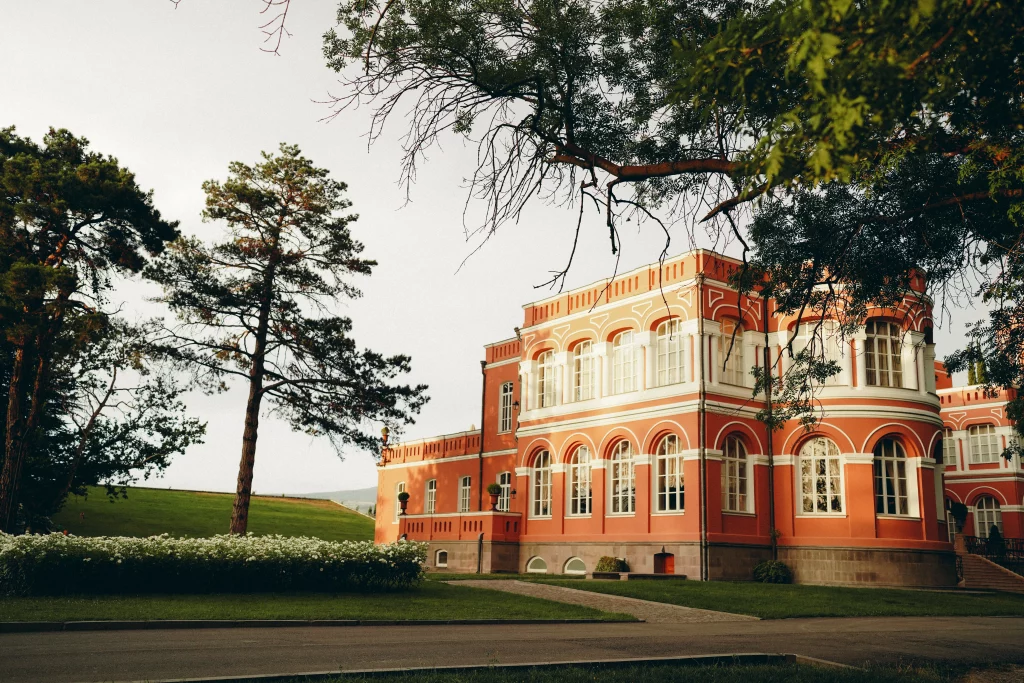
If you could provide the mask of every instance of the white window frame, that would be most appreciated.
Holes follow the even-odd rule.
[[[866,385],[891,388],[900,388],[904,387],[902,363],[903,332],[899,325],[883,320],[868,320],[865,327],[865,359]]]
[[[660,440],[656,453],[655,484],[655,511],[663,513],[683,513],[685,509],[685,496],[684,461],[679,438],[675,435],[667,435]],[[670,490],[674,484],[676,490]]]
[[[826,361],[833,361],[841,365],[842,351],[838,334],[838,323],[833,320],[819,320],[800,324],[796,331],[794,342],[794,352],[798,353],[810,347],[811,357],[816,360]],[[834,386],[843,383],[842,370],[831,376],[824,382],[824,386]]]
[[[554,352],[549,350],[540,354],[537,359],[537,388],[538,408],[549,408],[557,405],[557,368]]]
[[[843,466],[838,447],[832,440],[825,437],[816,437],[807,441],[802,447],[798,456],[799,466],[797,470],[799,506],[797,512],[797,516],[845,516],[845,510]],[[824,497],[824,510],[818,509]],[[823,493],[818,488],[824,488]]]
[[[569,461],[567,483],[568,487],[567,506],[567,516],[578,517],[582,516],[589,517],[592,513],[592,474],[590,452],[586,446],[579,446],[573,453]]]
[[[1003,527],[1000,502],[993,496],[989,495],[983,495],[978,498],[975,503],[974,517],[975,535],[980,538],[987,539],[992,525],[996,525],[1001,535],[1003,534]],[[987,503],[991,500],[991,506]]]
[[[593,350],[593,342],[589,340],[583,340],[576,344],[573,350],[573,401],[580,401],[590,400],[595,397],[595,370],[596,362]]]
[[[952,429],[948,428],[944,428],[942,438],[942,449],[943,465],[958,467],[958,458],[957,439],[954,438]]]
[[[563,574],[570,575],[586,575],[587,571],[585,562],[580,558],[575,556],[569,558],[563,565]],[[575,563],[576,561],[582,565],[582,569],[570,569],[570,564]]]
[[[968,426],[970,450],[970,464],[998,463],[1002,450],[999,446],[999,439],[995,425],[988,423]]]
[[[631,330],[626,330],[616,335],[613,340],[612,359],[612,394],[620,394],[638,390],[637,355],[635,340],[635,333]]]
[[[431,479],[426,482],[425,489],[425,514],[436,514],[436,503],[437,479]]]
[[[719,348],[718,361],[721,368],[721,383],[737,386],[745,386],[744,347],[744,332],[743,325],[738,321],[724,318],[721,322],[721,329],[718,338]],[[735,329],[735,339],[732,338]],[[717,373],[719,368],[714,368]]]
[[[531,518],[550,518],[552,505],[552,477],[551,456],[549,451],[543,450],[536,454],[531,471]]]
[[[545,574],[548,573],[547,562],[542,558],[538,556],[534,556],[527,562],[526,569],[526,573],[541,573]],[[541,566],[539,567],[535,564],[539,562]]]
[[[496,481],[501,489],[498,500],[497,509],[502,512],[508,512],[510,508],[510,499],[512,476],[511,472],[506,471],[498,474]]]
[[[887,516],[912,516],[911,499],[909,492],[908,477],[909,464],[904,446],[897,440],[892,438],[882,438],[875,446],[873,457],[876,514]]]
[[[472,476],[462,476],[459,480],[459,513],[466,513],[471,511],[472,489]]]
[[[402,481],[397,483],[395,487],[394,508],[394,514],[393,523],[397,524],[399,520],[401,507],[400,502],[398,499],[398,494],[406,491],[406,482]]]
[[[445,549],[438,549],[435,553],[435,567],[440,568],[448,568],[448,558],[449,552]],[[443,553],[444,557],[444,562],[442,563],[440,558]]]
[[[656,342],[656,352],[657,386],[666,386],[684,382],[686,377],[686,361],[684,353],[685,349],[680,321],[674,318],[661,323],[657,329]]]
[[[749,481],[748,452],[742,440],[734,434],[727,437],[723,445],[723,454],[721,478],[722,482],[722,508],[724,512],[744,513],[749,511]]]
[[[499,408],[499,424],[498,433],[509,433],[512,429],[513,394],[514,386],[514,382],[506,382],[501,385],[500,391]]]
[[[611,470],[609,491],[610,499],[609,511],[611,515],[630,515],[635,514],[636,483],[635,472],[635,462],[632,445],[628,440],[624,439],[617,443],[613,449],[610,459],[609,466]]]

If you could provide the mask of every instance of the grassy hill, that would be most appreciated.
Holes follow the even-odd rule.
[[[130,487],[127,498],[110,502],[102,488],[93,488],[87,497],[70,497],[64,509],[52,519],[56,524],[67,529],[73,534],[85,536],[112,535],[141,537],[165,533],[175,536],[204,537],[228,532],[233,495],[227,494]],[[311,536],[333,541],[348,540],[368,540],[373,538],[373,520],[342,507],[332,501],[254,496],[251,501],[248,531],[254,534],[279,534],[289,536]]]

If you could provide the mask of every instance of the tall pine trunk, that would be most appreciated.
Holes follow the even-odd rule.
[[[0,473],[0,530],[12,533],[16,518],[17,497],[23,460],[21,444],[23,429],[23,408],[22,399],[25,393],[26,345],[24,339],[16,346],[8,391],[8,401],[6,421],[6,432],[3,467]]]

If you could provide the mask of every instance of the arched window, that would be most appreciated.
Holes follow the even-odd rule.
[[[659,442],[656,458],[657,487],[656,510],[660,512],[684,511],[684,492],[683,459],[678,437],[674,435],[667,435]]]
[[[672,319],[662,323],[657,330],[657,386],[665,386],[685,381],[685,365],[683,336],[680,330],[680,320]]]
[[[591,465],[589,449],[584,446],[580,446],[574,452],[569,462],[569,515],[589,515],[592,511]]]
[[[943,464],[949,466],[955,466],[958,464],[957,451],[957,443],[953,436],[953,431],[949,428],[943,429],[942,446],[942,452]]]
[[[566,562],[563,569],[563,574],[574,575],[586,575],[586,566],[583,560],[577,557],[573,557]]]
[[[459,502],[458,511],[461,513],[469,512],[471,507],[472,487],[472,480],[470,476],[462,476],[459,481]]]
[[[510,508],[510,502],[511,484],[512,476],[510,472],[500,472],[497,478],[497,482],[501,489],[498,501],[497,509],[502,512],[508,512]]]
[[[556,403],[556,393],[557,389],[556,370],[554,359],[554,354],[551,350],[541,354],[538,358],[538,405],[542,408],[553,407]]]
[[[533,493],[532,510],[532,517],[546,517],[551,515],[551,462],[550,453],[545,450],[538,453],[535,458],[531,476]]]
[[[437,483],[436,479],[427,480],[425,495],[425,514],[435,514],[436,510],[436,499]]]
[[[795,354],[808,350],[812,358],[819,361],[829,361],[840,362],[841,350],[840,344],[841,340],[838,333],[836,320],[820,320],[800,324],[793,345]],[[842,379],[839,373],[832,375],[825,381],[825,385],[838,385]]]
[[[745,383],[746,369],[744,359],[743,328],[739,321],[724,318],[721,322],[721,333],[719,337],[719,355],[718,364],[722,371],[721,382],[742,387]]]
[[[994,497],[985,495],[977,499],[975,506],[975,534],[981,538],[989,538],[992,526],[996,527],[1002,536],[1003,530],[1001,512],[999,503]]]
[[[742,442],[737,436],[733,435],[726,439],[723,450],[722,477],[722,500],[723,510],[733,512],[748,512],[747,480],[747,452]]]
[[[1001,450],[998,444],[998,438],[995,431],[995,426],[991,424],[969,426],[969,436],[971,463],[989,463],[998,462]]]
[[[634,343],[634,331],[624,331],[616,336],[613,341],[612,372],[613,385],[612,392],[616,394],[633,391],[638,388],[637,379],[637,355]]]
[[[448,565],[448,550],[438,550],[435,554],[435,567],[440,568],[446,568]]]
[[[908,506],[906,464],[906,454],[901,444],[893,439],[881,439],[874,449],[874,465],[876,512],[880,514],[897,515],[909,515]]]
[[[513,393],[513,382],[506,382],[501,385],[500,392],[499,415],[499,433],[506,433],[511,431],[512,427]]]
[[[818,437],[810,440],[801,448],[799,457],[801,485],[800,497],[801,501],[800,510],[801,514],[834,514],[843,512],[843,500],[841,467],[838,448],[834,442],[824,437]]]
[[[895,323],[873,320],[869,320],[866,325],[865,356],[866,378],[867,385],[899,388],[903,386],[902,377],[902,330]]]
[[[611,458],[611,513],[633,513],[635,509],[635,498],[634,463],[631,445],[628,441],[622,440],[614,448]]]
[[[529,573],[547,573],[547,564],[541,557],[533,557],[527,562],[526,571]]]
[[[573,350],[573,397],[576,402],[594,398],[594,372],[595,366],[593,352],[593,345],[591,341],[587,340],[577,343]]]
[[[401,493],[406,491],[406,484],[404,481],[398,483],[395,488],[394,509],[394,523],[398,522],[400,515],[400,504],[398,500],[398,495]]]

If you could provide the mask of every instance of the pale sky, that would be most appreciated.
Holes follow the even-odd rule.
[[[345,305],[358,343],[381,352],[412,355],[411,383],[428,383],[431,400],[405,435],[405,440],[465,430],[479,423],[480,361],[484,344],[508,338],[522,321],[522,305],[550,293],[533,288],[565,265],[575,228],[576,210],[535,204],[519,224],[506,226],[458,270],[478,242],[465,239],[462,216],[466,197],[463,180],[472,168],[475,150],[454,136],[431,152],[407,203],[398,182],[402,120],[396,117],[379,141],[367,150],[368,109],[344,113],[330,123],[319,121],[329,112],[320,101],[341,88],[321,57],[321,34],[332,25],[336,4],[333,0],[293,0],[281,57],[260,53],[261,0],[182,0],[177,10],[169,0],[2,0],[0,14],[0,127],[15,125],[20,134],[39,140],[49,127],[64,127],[90,140],[94,150],[117,157],[154,196],[155,205],[167,218],[181,220],[183,231],[213,240],[221,235],[221,226],[201,223],[204,179],[225,178],[229,161],[255,162],[261,150],[275,150],[279,142],[298,143],[305,155],[346,183],[359,218],[352,231],[379,265],[371,277],[355,280],[365,297]],[[271,416],[261,421],[254,484],[255,491],[297,493],[360,488],[377,484],[372,456],[352,448],[340,461],[327,444],[296,433]],[[144,485],[234,491],[240,452],[245,390],[239,385],[223,395],[189,397],[189,412],[209,421],[206,441],[175,460],[163,477]],[[601,218],[587,220],[567,286],[576,287],[611,275],[614,264]],[[623,234],[622,270],[657,260],[662,244],[661,231],[651,224]],[[129,315],[155,315],[160,310],[144,301],[157,290],[134,281],[119,288],[113,297]],[[978,314],[967,310],[936,331],[940,359],[962,340],[963,321]],[[686,234],[674,231],[672,254],[687,250]]]

